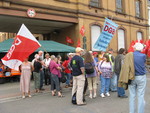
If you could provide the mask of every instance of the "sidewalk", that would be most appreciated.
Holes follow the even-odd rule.
[[[8,83],[0,84],[0,101],[3,100],[14,98],[21,98],[20,85],[20,83],[18,82],[11,82],[13,83]],[[34,81],[31,81],[31,88],[30,86],[31,90],[31,95],[36,95],[48,92],[50,92],[50,86],[49,85],[47,86],[43,86],[45,90],[43,91],[41,92],[43,93],[35,93],[34,88]]]

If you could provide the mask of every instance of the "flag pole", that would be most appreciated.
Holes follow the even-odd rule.
[[[41,47],[44,51],[44,52],[48,53],[45,48],[41,45]]]

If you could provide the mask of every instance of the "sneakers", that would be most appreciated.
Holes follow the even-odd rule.
[[[23,94],[22,98],[25,99],[25,96]]]
[[[90,98],[92,99],[92,94],[90,94],[89,97]]]
[[[103,99],[105,96],[102,92],[100,95]]]
[[[108,91],[105,95],[109,97],[110,95]]]
[[[97,96],[98,95],[94,94],[93,98],[96,98]]]
[[[105,95],[103,93],[102,93],[99,95],[103,98],[106,96],[104,95],[108,96],[109,98],[110,95],[108,91]]]

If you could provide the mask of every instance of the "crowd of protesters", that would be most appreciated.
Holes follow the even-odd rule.
[[[108,52],[103,52],[102,50],[99,54],[98,52],[86,51],[81,48],[76,48],[75,53],[68,53],[66,56],[64,61],[62,61],[62,57],[60,55],[56,56],[52,55],[50,56],[47,52],[45,55],[45,59],[43,51],[40,51],[36,54],[34,59],[30,63],[26,57],[20,68],[21,72],[20,83],[20,89],[22,93],[22,98],[26,98],[26,92],[28,95],[28,97],[31,97],[30,90],[30,83],[31,75],[33,74],[35,90],[36,94],[44,90],[43,84],[51,86],[51,95],[53,96],[64,97],[62,93],[62,85],[61,87],[62,78],[65,77],[66,79],[65,84],[65,88],[72,87],[72,96],[76,95],[76,105],[86,105],[85,98],[86,92],[90,91],[89,92],[89,98],[96,98],[98,94],[101,98],[112,96],[110,92],[117,92],[118,98],[128,98],[128,97],[125,93],[125,88],[126,90],[129,84],[129,100],[130,113],[135,113],[135,102],[136,94],[138,97],[138,113],[144,113],[144,109],[145,103],[144,96],[146,84],[146,71],[145,67],[146,59],[146,55],[140,53],[144,47],[142,44],[138,43],[134,45],[135,52],[127,53],[124,48],[120,48],[115,58],[113,55],[113,50],[109,48]],[[100,87],[99,91],[97,91],[98,84]],[[88,91],[87,89],[88,86]]]

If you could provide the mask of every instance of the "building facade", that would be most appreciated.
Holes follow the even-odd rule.
[[[2,27],[0,25],[0,32],[11,32],[16,33],[22,21],[30,28],[31,32],[36,34],[38,39],[49,40],[53,40],[62,43],[66,44],[66,36],[70,37],[75,43],[69,45],[76,47],[79,38],[81,42],[81,46],[89,50],[98,51],[93,48],[94,44],[98,38],[100,34],[103,27],[104,21],[106,17],[110,19],[119,25],[114,37],[111,41],[108,48],[113,48],[116,52],[120,48],[124,48],[128,49],[132,40],[144,40],[144,41],[148,39],[149,32],[148,21],[148,12],[147,8],[148,0],[2,0],[0,3],[0,17],[4,17],[3,18],[0,23]],[[29,17],[27,13],[28,9],[34,9],[36,13],[33,17]],[[85,41],[80,33],[80,30],[83,25],[85,28],[85,36],[86,38]],[[12,29],[6,28],[8,27],[3,27],[3,23],[4,23],[9,27],[11,24]],[[9,19],[7,22],[5,23],[5,18]],[[15,22],[13,20],[19,20]],[[7,24],[8,21],[11,23]]]

